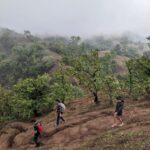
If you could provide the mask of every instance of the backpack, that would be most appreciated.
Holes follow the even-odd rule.
[[[66,108],[65,104],[61,103],[58,104],[61,106],[61,111],[64,112]]]
[[[41,124],[39,125],[38,126],[38,130],[41,134],[43,132],[43,128]]]

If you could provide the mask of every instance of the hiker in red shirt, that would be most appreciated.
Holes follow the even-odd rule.
[[[43,132],[43,128],[41,123],[39,122],[35,122],[34,125],[34,141],[36,145],[36,147],[38,147],[42,144],[41,141],[41,136],[42,138],[41,133]]]

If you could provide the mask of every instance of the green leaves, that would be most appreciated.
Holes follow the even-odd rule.
[[[7,90],[0,86],[0,121],[1,119],[1,118],[6,117],[8,120],[12,114],[12,109],[11,98],[12,94],[11,91]]]
[[[45,75],[39,76],[36,79],[32,78],[28,78],[17,83],[18,84],[14,86],[14,91],[15,95],[14,98],[13,103],[17,111],[19,111],[19,117],[30,117],[33,112],[33,110],[41,111],[45,111],[53,107],[53,103],[54,101],[49,97],[50,95],[50,88],[49,81],[50,83],[50,78],[46,73]],[[25,109],[27,113],[25,115]]]
[[[42,74],[48,72],[52,65],[52,60],[49,53],[44,49],[43,45],[39,44],[33,44],[29,46],[19,46],[15,47],[12,55],[8,58],[3,60],[0,65],[0,71],[2,72],[0,75],[0,83],[4,85],[8,84],[7,85],[11,86],[17,83],[18,81],[26,78],[37,77],[37,76]]]
[[[129,83],[130,87],[130,93],[131,93],[133,97],[137,98],[139,96],[143,94],[149,94],[149,87],[150,71],[150,59],[147,57],[142,57],[138,59],[133,59],[128,61],[127,64],[128,69],[129,73],[130,81]]]
[[[66,67],[62,64],[58,67],[60,68],[53,74],[51,82],[51,87],[50,85],[51,91],[51,97],[56,100],[56,99],[60,99],[64,101],[79,97],[83,95],[83,94],[82,90],[78,87],[72,84],[72,80],[74,80],[73,74],[73,70],[69,67],[68,68]]]
[[[101,65],[98,54],[98,51],[92,51],[92,52],[75,58],[73,61],[72,65],[74,69],[75,73],[75,75],[79,80],[79,81],[82,86],[90,91],[98,91],[99,87],[99,85],[98,87],[100,77]]]
[[[72,66],[74,69],[74,73],[75,77],[79,80],[80,87],[81,85],[84,89],[85,90],[89,92],[97,99],[98,95],[98,92],[101,91],[102,93],[106,93],[109,95],[110,103],[111,105],[114,96],[117,95],[118,88],[120,88],[119,82],[115,76],[115,70],[116,64],[114,60],[114,55],[112,54],[107,54],[106,52],[106,55],[102,57],[99,57],[99,52],[98,50],[94,50],[88,53],[74,58],[72,62]]]

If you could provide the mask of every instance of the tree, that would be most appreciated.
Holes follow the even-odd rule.
[[[84,53],[85,52],[84,49],[84,43],[82,42],[80,37],[78,36],[72,36],[70,39],[69,44],[68,42],[67,49],[65,55],[69,55],[71,57],[78,56]]]
[[[143,57],[139,59],[138,60],[139,72],[138,70],[140,77],[140,78],[144,79],[143,80],[144,87],[146,94],[150,95],[150,88],[149,84],[150,78],[150,59],[147,57]]]
[[[122,48],[120,44],[116,44],[116,46],[112,49],[119,55],[123,54],[122,53]]]
[[[99,103],[98,91],[100,90],[101,82],[101,66],[100,59],[98,54],[98,50],[93,50],[95,51],[91,51],[91,53],[85,54],[77,57],[73,59],[72,64],[73,69],[74,67],[74,74],[79,81],[79,83],[83,88],[88,90],[94,97],[94,101],[95,103]]]
[[[129,73],[129,94],[132,94],[132,96],[137,97],[145,93],[145,94],[147,93],[148,95],[149,91],[149,87],[148,82],[149,84],[150,70],[150,59],[146,57],[142,57],[137,59],[132,59],[127,62],[127,66]]]
[[[12,92],[8,90],[7,90],[1,86],[0,87],[0,120],[5,119],[9,119],[13,117],[12,114],[12,100],[11,102],[12,98]]]
[[[24,33],[25,38],[29,41],[32,42],[34,42],[38,40],[38,38],[33,36],[29,30],[25,30]]]
[[[82,90],[78,87],[73,85],[71,82],[70,73],[70,69],[68,68],[61,62],[59,65],[59,67],[56,72],[53,73],[51,81],[50,85],[51,83],[50,89],[51,87],[51,97],[56,100],[57,99],[59,99],[63,101],[63,102],[67,100],[73,99],[79,97],[81,97],[83,94]]]
[[[106,92],[108,94],[109,98],[109,104],[110,106],[113,105],[113,97],[119,94],[120,95],[121,94],[119,82],[117,78],[113,75],[108,75],[104,77],[103,80],[103,88],[102,88],[104,92]]]
[[[132,92],[133,80],[133,65],[134,61],[132,60],[128,60],[130,61],[126,62],[127,70],[128,68],[129,78],[129,94],[130,96]]]
[[[10,54],[13,47],[16,45],[15,32],[8,29],[4,29],[6,30],[3,30],[3,33],[0,37],[0,42],[1,48],[5,53]]]
[[[49,53],[45,50],[43,46],[39,44],[34,44],[28,47],[20,46],[14,48],[13,55],[2,61],[1,60],[0,67],[0,72],[1,70],[0,78],[1,84],[5,85],[7,83],[8,87],[10,84],[11,86],[16,83],[20,80],[31,77],[37,77],[37,76],[48,72],[52,65],[52,60]]]
[[[102,81],[102,90],[105,92],[109,95],[109,104],[112,105],[113,103],[113,97],[118,94],[117,93],[116,91],[120,91],[119,82],[117,78],[115,76],[116,65],[117,65],[115,61],[114,60],[114,56],[116,56],[110,53],[106,53],[105,56],[100,59],[102,67],[101,71]]]
[[[14,93],[13,102],[13,112],[15,117],[24,119],[26,118],[30,118],[33,113],[36,109],[36,111],[44,112],[51,109],[52,108],[54,103],[53,99],[51,99],[50,94],[50,84],[49,86],[50,81],[50,77],[46,74],[45,75],[39,76],[36,78],[28,78],[24,80],[20,81],[15,85],[13,89]]]

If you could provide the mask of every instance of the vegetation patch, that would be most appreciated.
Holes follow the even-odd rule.
[[[146,129],[141,131],[136,132],[128,131],[127,129],[127,131],[119,129],[114,129],[116,130],[106,132],[97,138],[84,144],[75,150],[120,150],[120,149],[124,150],[128,149],[129,150],[146,150],[150,149],[150,143],[149,139],[150,137],[150,133],[149,128]]]

